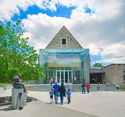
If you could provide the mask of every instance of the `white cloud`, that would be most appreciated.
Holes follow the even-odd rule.
[[[93,55],[99,55],[101,51],[101,49],[96,47],[98,46],[94,45],[96,44],[91,43],[86,47],[90,49],[90,54]]]
[[[24,27],[26,31],[24,34],[24,36],[28,36],[30,38],[29,40],[29,44],[35,47],[36,51],[37,50],[41,48],[45,48],[46,45],[47,47],[47,45],[52,39],[60,29],[63,25],[69,25],[67,24],[71,21],[69,19],[58,17],[50,17],[45,14],[40,13],[37,15],[28,15],[28,18],[23,20],[22,21],[23,25],[24,23]]]
[[[103,49],[100,53],[103,59],[102,60],[98,60],[95,62],[104,63],[125,63],[125,50],[124,52],[125,48],[125,45],[121,43],[115,43],[117,44],[108,45],[105,47]]]
[[[121,43],[117,43],[115,44],[109,45],[102,49],[104,50],[101,52],[102,57],[109,58],[116,58],[123,57],[124,59],[125,55],[125,45]]]
[[[36,5],[40,8],[43,9],[49,8],[52,11],[56,11],[56,4],[58,4],[62,6],[70,7],[74,6],[77,8],[72,11],[71,18],[69,19],[64,18],[60,17],[52,17],[48,16],[45,14],[40,13],[37,15],[29,15],[28,14],[27,19],[23,19],[22,21],[25,27],[24,27],[26,31],[23,36],[29,36],[29,44],[35,47],[36,51],[37,50],[41,48],[45,48],[45,47],[57,33],[63,25],[65,25],[83,47],[84,48],[89,48],[90,50],[90,54],[93,55],[99,55],[103,58],[102,62],[109,63],[114,63],[122,61],[121,62],[125,63],[125,55],[124,51],[125,49],[125,22],[124,24],[125,18],[125,4],[124,0],[85,0],[87,1],[79,0],[52,0],[48,2],[50,0],[47,0],[44,2],[41,0],[0,0],[0,20],[3,21],[6,19],[9,20],[15,14],[19,14],[19,8],[23,9],[25,12],[29,6]],[[92,11],[95,11],[95,13],[90,15],[91,14],[86,14],[85,11],[84,7],[88,6]]]
[[[26,10],[27,7],[33,3],[30,3],[29,5],[28,0],[17,0],[19,1],[15,0],[0,0],[0,20],[2,21],[6,20],[10,20],[13,15],[15,14],[19,14],[19,8],[24,9],[22,10]]]
[[[50,0],[0,0],[0,21],[8,20],[12,20],[11,19],[12,16],[13,18],[14,14],[18,14],[18,15],[20,14],[19,10],[21,9],[25,11],[26,11],[29,6],[36,5],[40,8],[43,9],[49,8],[50,10],[55,11],[56,9],[56,5],[57,1],[55,0],[56,1],[52,0],[51,2],[47,2]]]
[[[101,63],[105,63],[112,64],[110,63],[119,64],[124,64],[125,62],[125,57],[121,57],[119,58],[112,58],[100,60],[96,61],[96,62]]]
[[[87,1],[79,0],[50,0],[52,1],[48,0],[0,0],[0,20],[3,21],[6,19],[6,20],[10,20],[13,15],[15,14],[19,14],[19,10],[22,9],[25,11],[26,11],[29,6],[36,5],[40,8],[43,9],[49,8],[52,11],[56,11],[57,8],[56,7],[57,4],[60,5],[68,7],[72,7],[73,6],[77,8],[73,11],[74,13],[74,15],[72,15],[72,18],[75,14],[84,15],[84,7],[87,5],[90,9],[95,10],[96,10],[95,14],[98,16],[98,20],[99,18],[101,19],[105,17],[106,18],[110,18],[120,12],[119,8],[120,8],[123,3],[122,4],[122,0],[105,0],[85,0]]]

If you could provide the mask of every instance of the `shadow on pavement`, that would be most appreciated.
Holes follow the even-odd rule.
[[[0,111],[12,111],[12,109],[13,111],[12,106],[7,106],[9,107],[5,106],[1,106],[0,109]]]

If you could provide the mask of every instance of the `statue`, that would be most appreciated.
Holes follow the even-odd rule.
[[[23,91],[27,93],[25,87],[23,83],[21,83],[20,77],[22,76],[19,74],[15,76],[14,76],[12,80],[13,84],[13,87],[16,89],[23,88],[25,90]]]

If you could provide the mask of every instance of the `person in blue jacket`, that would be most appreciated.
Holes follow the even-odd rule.
[[[68,104],[71,103],[71,98],[70,100],[71,96],[71,93],[69,88],[67,92],[66,91],[67,97]]]
[[[55,100],[55,104],[57,104],[58,100],[58,95],[57,95],[59,87],[59,86],[56,81],[54,86],[53,84],[54,94]]]

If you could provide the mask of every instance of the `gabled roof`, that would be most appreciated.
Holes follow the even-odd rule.
[[[65,26],[63,26],[51,41],[46,47],[46,49],[82,49],[82,47],[78,42],[69,31]],[[62,39],[66,39],[66,44],[64,45],[62,45]]]

